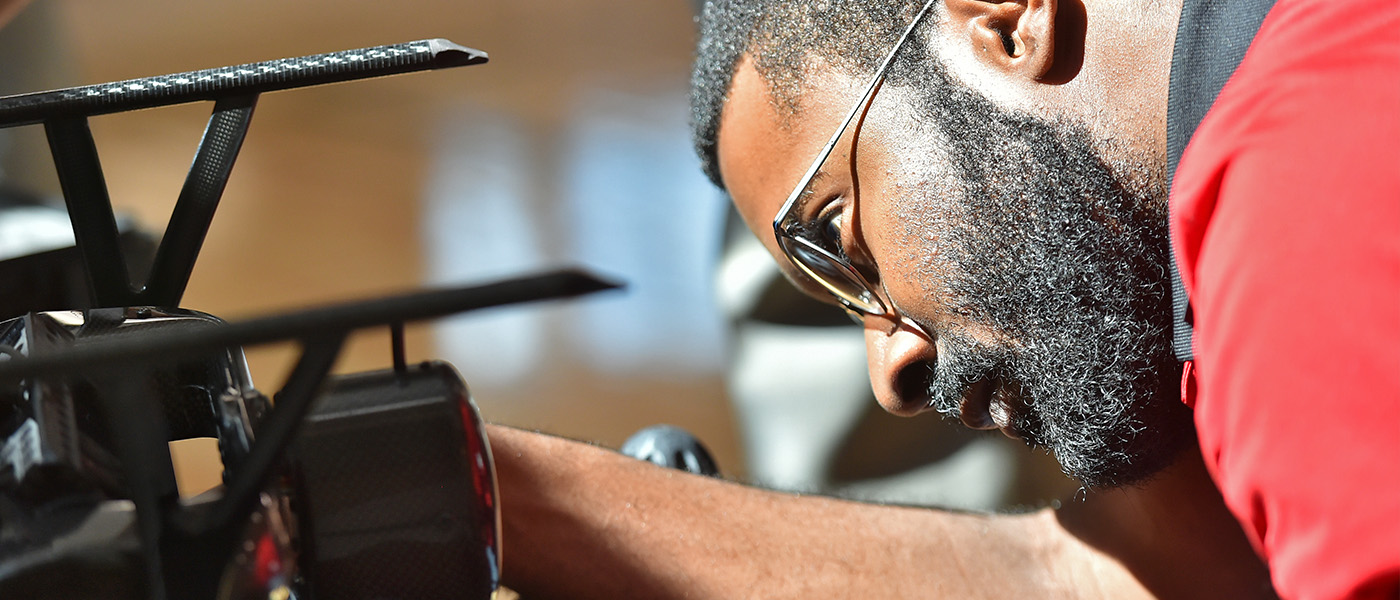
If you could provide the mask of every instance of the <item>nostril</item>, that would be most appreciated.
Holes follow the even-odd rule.
[[[914,416],[928,409],[930,398],[930,385],[933,381],[934,366],[937,360],[937,350],[931,341],[903,327],[887,332],[880,331],[869,325],[890,322],[883,318],[868,318],[865,333],[869,371],[872,387],[878,402],[887,412],[899,416]]]
[[[894,380],[895,390],[899,397],[900,405],[908,409],[900,413],[909,416],[919,413],[928,406],[930,398],[930,387],[931,379],[934,375],[934,371],[926,362],[918,361],[900,369]]]

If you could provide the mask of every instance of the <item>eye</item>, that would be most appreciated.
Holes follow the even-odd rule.
[[[844,250],[842,240],[842,229],[844,225],[844,212],[842,203],[834,203],[819,216],[815,228],[824,247],[844,255]]]

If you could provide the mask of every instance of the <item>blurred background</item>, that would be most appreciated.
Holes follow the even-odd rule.
[[[985,508],[1035,504],[1071,488],[1046,457],[995,435],[969,433],[932,417],[910,420],[886,416],[869,397],[860,331],[838,313],[797,297],[747,232],[735,233],[725,200],[701,175],[689,142],[687,90],[694,35],[694,3],[685,0],[419,0],[406,2],[94,0],[34,0],[0,35],[0,93],[4,95],[439,37],[489,52],[486,65],[264,94],[188,288],[183,305],[231,320],[442,284],[475,282],[562,266],[582,266],[627,283],[627,291],[564,303],[508,308],[409,327],[408,359],[445,358],[463,372],[485,419],[618,447],[633,432],[656,423],[678,424],[705,440],[726,475],[781,487],[898,501]],[[212,106],[196,104],[96,117],[91,122],[115,207],[148,231],[162,232]],[[0,131],[3,182],[58,198],[58,185],[40,126]],[[337,365],[340,372],[379,369],[391,364],[387,330],[357,334]],[[247,352],[254,379],[265,390],[278,388],[296,349],[263,346]],[[207,440],[178,455],[180,472],[197,488],[217,484],[216,452]]]

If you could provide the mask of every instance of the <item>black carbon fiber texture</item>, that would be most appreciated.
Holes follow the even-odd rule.
[[[57,117],[87,116],[300,87],[485,62],[487,54],[441,39],[433,39],[179,73],[0,98],[0,128],[31,124]]]

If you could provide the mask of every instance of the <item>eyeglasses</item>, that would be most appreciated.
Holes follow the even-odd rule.
[[[842,123],[816,157],[804,176],[798,183],[774,219],[773,226],[778,245],[791,263],[824,288],[854,317],[865,315],[889,317],[912,326],[922,334],[927,335],[923,328],[885,305],[866,278],[848,260],[809,237],[825,228],[808,226],[801,222],[795,206],[857,115],[866,110],[887,73],[896,56],[937,0],[929,0],[915,17],[876,72],[862,97],[851,109]]]

